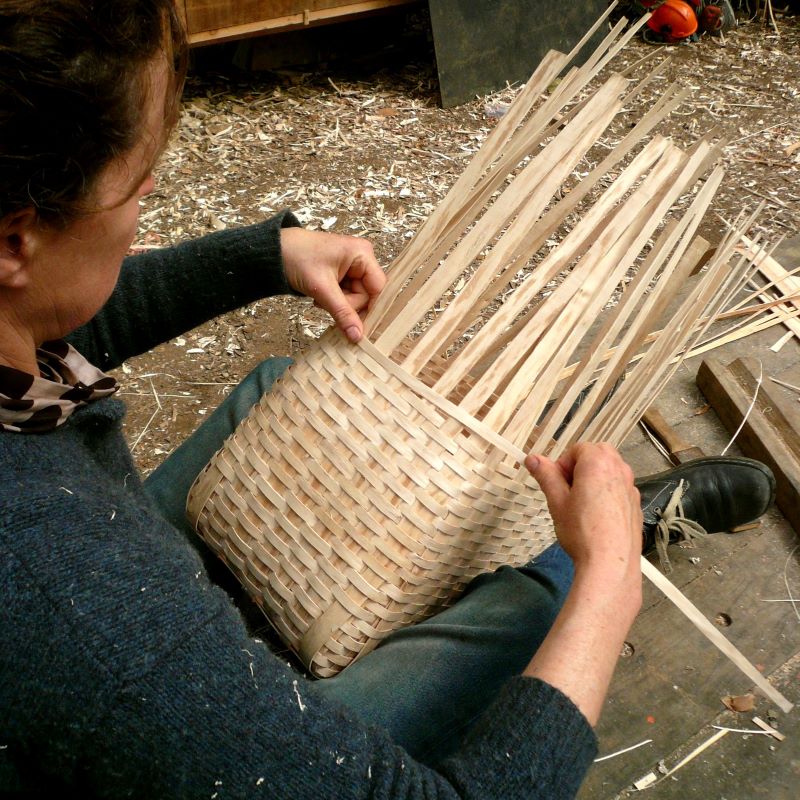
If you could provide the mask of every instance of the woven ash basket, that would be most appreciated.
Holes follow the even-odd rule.
[[[198,478],[189,495],[187,513],[198,531],[236,574],[288,644],[316,676],[332,676],[375,646],[392,630],[422,620],[454,601],[472,577],[506,564],[523,565],[555,538],[542,492],[520,464],[529,447],[556,457],[577,440],[621,442],[677,367],[680,353],[700,335],[742,280],[743,269],[728,264],[741,232],[735,227],[721,243],[683,302],[660,322],[677,291],[685,288],[698,257],[696,231],[722,178],[719,146],[704,138],[686,152],[650,131],[687,96],[682,88],[671,85],[631,129],[632,99],[660,68],[631,89],[625,76],[611,74],[598,88],[585,88],[638,28],[620,22],[586,64],[554,82],[584,41],[569,55],[550,52],[450,192],[389,269],[387,286],[367,315],[365,340],[352,346],[333,330],[303,354],[237,429]],[[625,133],[612,150],[591,151],[624,107]],[[590,151],[596,168],[577,179],[579,164]],[[624,373],[627,378],[604,404]]]
[[[532,479],[521,475],[509,456],[493,467],[485,441],[426,401],[364,349],[351,347],[336,333],[328,333],[310,355],[292,366],[235,432],[195,484],[189,503],[193,522],[259,602],[281,635],[313,673],[321,677],[333,675],[396,628],[423,619],[455,598],[471,578],[505,563],[523,563],[553,540],[552,529],[542,496]]]

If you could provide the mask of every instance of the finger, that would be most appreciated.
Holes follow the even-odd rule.
[[[369,305],[370,297],[366,292],[355,292],[344,290],[344,296],[349,305],[357,312],[364,310]]]
[[[385,274],[378,263],[373,256],[368,261],[366,270],[361,279],[362,283],[370,296],[373,297],[377,296],[385,286],[387,279]]]
[[[357,241],[361,250],[350,258],[349,262],[340,278],[349,277],[347,278],[360,280],[370,296],[376,296],[383,288],[387,280],[385,274],[376,259],[370,243],[363,240],[352,240]]]
[[[578,455],[577,451],[575,447],[571,447],[557,459],[556,464],[560,471],[565,481],[571,486],[574,478],[574,474],[577,463]]]
[[[347,297],[332,275],[331,281],[322,283],[317,287],[314,296],[315,302],[332,316],[336,325],[352,343],[359,342],[363,334],[363,324],[358,314],[358,310],[352,306]]]
[[[340,285],[345,293],[346,294],[355,294],[357,295],[362,294],[369,298],[369,294],[363,283],[360,279],[346,279],[340,282]]]
[[[570,486],[565,478],[560,466],[547,457],[531,454],[525,459],[525,464],[543,491],[552,510],[560,508],[566,501],[569,494]]]
[[[350,342],[355,343],[361,340],[363,333],[363,323],[357,312],[342,295],[343,303],[331,309],[327,309],[333,318],[336,325],[345,335]]]

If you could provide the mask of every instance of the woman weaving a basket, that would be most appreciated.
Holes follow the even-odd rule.
[[[219,233],[172,248],[124,259],[135,233],[139,198],[153,189],[152,169],[176,118],[185,44],[169,0],[14,0],[0,5],[0,181],[0,402],[2,630],[0,792],[22,797],[80,792],[80,796],[335,798],[378,797],[568,798],[574,795],[597,749],[593,732],[620,648],[640,605],[643,516],[640,505],[689,474],[693,482],[683,506],[710,530],[720,530],[759,516],[770,499],[770,479],[761,467],[740,459],[715,460],[635,486],[630,470],[610,445],[580,444],[556,462],[530,455],[527,465],[546,494],[560,541],[527,566],[480,576],[451,609],[395,634],[335,678],[310,682],[249,633],[243,615],[206,569],[182,512],[190,483],[239,420],[287,366],[288,359],[267,361],[230,396],[207,423],[142,484],[120,430],[124,410],[106,370],[213,317],[263,296],[292,292],[311,295],[353,342],[362,336],[361,312],[385,282],[369,246],[359,239],[302,231],[288,211],[253,227]],[[652,540],[654,523],[648,516],[643,532]]]

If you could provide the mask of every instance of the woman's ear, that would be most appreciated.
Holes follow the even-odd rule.
[[[38,220],[34,208],[29,208],[8,215],[0,221],[0,287],[14,289],[23,288],[30,280],[29,269],[31,257],[35,249],[34,245]]]

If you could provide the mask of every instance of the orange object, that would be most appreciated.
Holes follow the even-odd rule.
[[[655,9],[647,23],[648,27],[660,36],[663,41],[670,42],[677,42],[690,36],[696,32],[698,27],[697,17],[691,6],[683,0],[666,0]]]
[[[704,7],[699,16],[699,22],[701,29],[710,33],[714,33],[720,31],[723,26],[723,13],[720,7],[713,5],[708,5]]]

